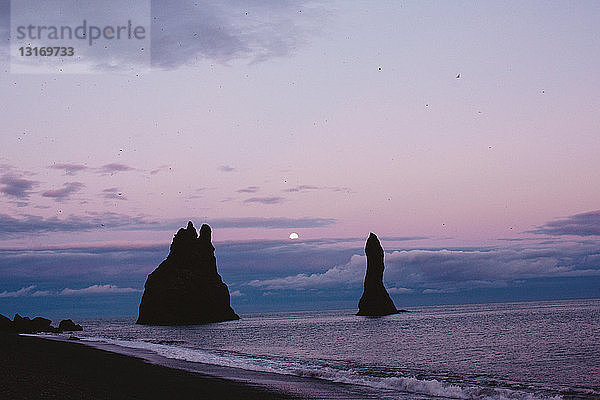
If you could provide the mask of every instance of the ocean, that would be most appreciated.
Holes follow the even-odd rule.
[[[241,320],[200,326],[158,327],[134,325],[135,318],[80,320],[85,330],[76,334],[81,343],[143,358],[159,364],[265,385],[311,398],[416,399],[600,399],[600,299],[581,300],[414,307],[405,313],[378,318],[355,317],[356,310],[318,311],[241,314]]]

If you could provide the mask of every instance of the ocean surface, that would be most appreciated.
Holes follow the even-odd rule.
[[[82,320],[85,331],[76,333],[82,343],[140,357],[161,364],[264,385],[314,398],[417,399],[600,399],[600,299],[562,301],[416,307],[405,313],[379,318],[357,317],[352,310],[241,314],[242,320],[198,326],[174,327],[151,327],[134,325],[135,318]]]

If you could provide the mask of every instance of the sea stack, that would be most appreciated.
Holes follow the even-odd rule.
[[[217,271],[216,259],[214,255],[215,249],[211,242],[211,228],[206,224],[201,226],[199,236],[191,220],[185,229],[181,228],[175,235],[167,258],[148,276],[139,309],[138,324],[151,325],[189,325],[236,320],[240,318],[230,306],[230,297],[228,288]]]
[[[383,284],[384,260],[384,251],[376,235],[371,232],[366,242],[365,251],[367,259],[367,265],[366,274],[364,282],[364,291],[359,303],[359,310],[357,315],[364,316],[381,316],[398,313],[398,311]]]

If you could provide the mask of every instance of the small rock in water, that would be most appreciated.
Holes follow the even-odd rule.
[[[58,329],[62,332],[67,331],[83,331],[83,330],[82,326],[74,323],[71,319],[66,319],[68,320],[64,320],[60,321]]]

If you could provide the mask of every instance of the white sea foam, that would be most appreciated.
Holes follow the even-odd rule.
[[[407,394],[417,394],[436,398],[486,400],[536,400],[540,399],[557,400],[563,397],[544,397],[523,391],[467,385],[463,386],[440,381],[436,379],[418,379],[414,377],[405,376],[379,377],[365,374],[364,370],[359,370],[352,368],[339,368],[295,359],[253,356],[231,352],[195,349],[185,347],[178,343],[169,344],[157,343],[154,339],[142,340],[121,340],[97,337],[87,337],[83,341],[104,343],[124,348],[148,351],[166,358],[243,369],[251,371],[265,372],[315,378],[321,379],[333,382],[367,386],[376,389]]]

